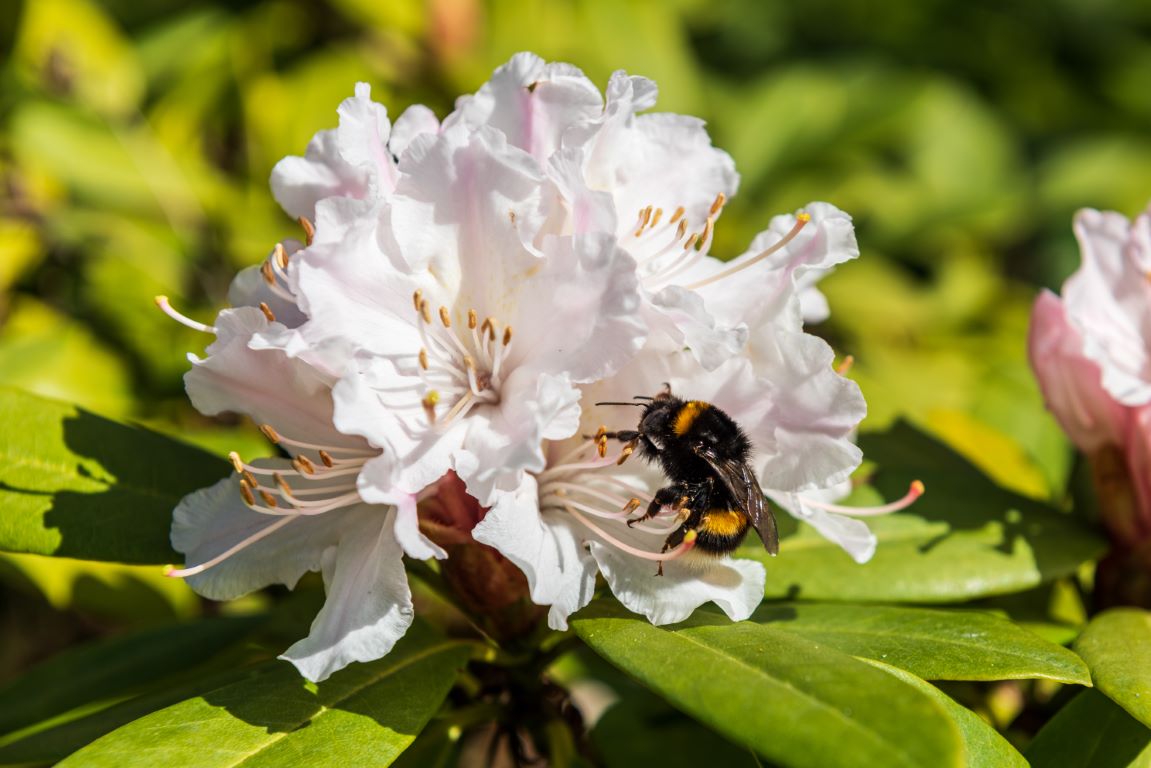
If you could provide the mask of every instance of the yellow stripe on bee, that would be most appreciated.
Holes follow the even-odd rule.
[[[721,537],[732,537],[741,535],[746,529],[749,523],[746,516],[738,511],[727,509],[711,509],[702,516],[700,528],[707,533]]]
[[[697,401],[693,400],[685,403],[677,415],[673,429],[674,433],[678,436],[683,436],[688,432],[699,414],[710,407],[710,404],[703,401]]]

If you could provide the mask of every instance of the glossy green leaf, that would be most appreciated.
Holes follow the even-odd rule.
[[[928,680],[985,680],[1046,678],[1068,683],[1091,685],[1087,667],[1077,655],[1064,648],[1044,640],[1008,620],[988,613],[964,610],[940,610],[897,606],[799,603],[761,606],[753,616],[752,620],[797,634],[852,655],[884,662]]]
[[[948,603],[1023,590],[1068,574],[1103,552],[1106,546],[1098,534],[1070,517],[1034,501],[998,488],[968,462],[943,445],[902,422],[883,434],[862,436],[860,442],[866,456],[881,466],[875,485],[886,499],[902,497],[912,480],[923,480],[928,491],[911,508],[896,514],[867,520],[879,541],[874,558],[859,566],[837,547],[806,526],[782,542],[780,556],[771,559],[759,546],[745,545],[740,555],[762,560],[768,566],[767,596],[811,600]]]
[[[962,749],[958,730],[939,706],[927,696],[858,660],[792,633],[751,622],[734,623],[704,611],[674,628],[658,628],[615,604],[601,600],[583,611],[571,622],[574,629],[592,649],[679,708],[730,739],[785,767],[961,765]]]
[[[134,563],[167,563],[179,560],[168,541],[172,510],[185,494],[213,483],[228,472],[227,463],[196,448],[146,430],[113,422],[78,408],[19,392],[0,389],[0,508],[0,550]]]
[[[994,766],[998,768],[1027,768],[1027,760],[997,731],[975,713],[959,704],[934,686],[906,671],[890,665],[871,660],[872,664],[925,693],[939,703],[952,718],[959,729],[965,746],[968,766]]]
[[[1133,608],[1122,608],[1106,611],[1093,619],[1074,644],[1074,648],[1088,664],[1096,687],[1143,724],[1151,727],[1151,613]]]
[[[1088,690],[1081,693],[1053,717],[1039,732],[1024,752],[1032,768],[1143,768],[1151,763],[1151,731],[1097,690]]]
[[[276,766],[291,765],[328,766],[387,766],[411,743],[440,705],[472,649],[460,642],[433,640],[425,643],[408,636],[385,659],[365,664],[355,664],[317,685],[307,683],[290,664],[278,664],[248,678],[146,716],[106,735],[62,762],[61,766],[168,766]]]
[[[10,732],[98,699],[112,697],[157,678],[194,666],[250,631],[260,620],[249,618],[222,618],[145,630],[73,649],[42,663],[0,689],[0,733]]]

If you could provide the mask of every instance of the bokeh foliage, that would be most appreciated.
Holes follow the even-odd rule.
[[[833,319],[815,329],[857,360],[853,372],[870,404],[864,431],[884,430],[902,417],[943,441],[1013,494],[994,490],[1014,506],[1066,509],[1074,467],[1067,443],[1044,410],[1024,357],[1027,314],[1037,288],[1057,285],[1078,263],[1069,217],[1081,205],[1137,213],[1151,196],[1151,4],[1137,0],[1023,0],[1012,3],[901,0],[877,6],[841,0],[807,2],[604,0],[237,0],[227,1],[25,0],[0,9],[0,289],[0,384],[82,405],[99,414],[142,422],[216,451],[262,452],[263,440],[249,424],[204,420],[183,396],[184,351],[200,352],[204,339],[156,312],[151,299],[162,292],[189,315],[207,319],[223,304],[229,278],[297,229],[268,194],[267,177],[279,157],[301,153],[314,131],[334,125],[336,107],[362,79],[394,115],[411,103],[426,103],[441,115],[518,49],[577,64],[600,84],[619,67],[659,82],[661,109],[701,115],[742,174],[741,188],[717,228],[715,254],[736,256],[773,215],[822,198],[854,215],[863,256],[824,281]],[[0,559],[0,633],[15,640],[0,649],[0,680],[75,642],[201,615],[206,609],[181,585],[163,579],[155,569],[12,555]],[[1064,642],[1086,622],[1077,580],[1060,574],[965,595]],[[1029,739],[1035,713],[983,690],[951,692],[1006,731],[1020,715],[1014,739]],[[843,562],[826,568],[816,552],[792,560],[833,582]],[[980,517],[957,542],[1007,535]],[[1111,715],[1094,692],[1074,700],[1077,709]],[[1051,731],[1042,731],[1034,755],[1053,754]],[[1057,693],[1035,689],[1030,701],[1060,704]],[[259,597],[234,613],[266,607]]]

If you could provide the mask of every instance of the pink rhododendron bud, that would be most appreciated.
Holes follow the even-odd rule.
[[[1033,309],[1029,337],[1029,357],[1047,404],[1071,440],[1092,462],[1102,521],[1116,549],[1100,566],[1098,592],[1106,601],[1149,603],[1151,596],[1151,387],[1151,238],[1151,210],[1131,221],[1117,213],[1083,210],[1075,216],[1074,229],[1081,248],[1082,265],[1064,284],[1061,297],[1046,291],[1039,296]]]

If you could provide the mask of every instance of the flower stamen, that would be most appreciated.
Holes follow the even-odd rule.
[[[727,278],[767,258],[787,246],[811,220],[810,214],[801,213],[796,216],[796,223],[788,233],[777,242],[749,260],[704,279],[682,287],[692,291]]]
[[[852,507],[820,501],[800,496],[803,504],[830,512],[852,516],[861,517],[886,515],[907,508],[925,493],[925,486],[919,479],[911,482],[908,492],[902,498],[884,505],[869,507]]]
[[[217,330],[215,326],[208,325],[194,320],[186,316],[174,309],[171,305],[167,296],[163,295],[159,295],[154,298],[155,304],[167,315],[181,324],[194,330],[206,333],[216,334]]]

